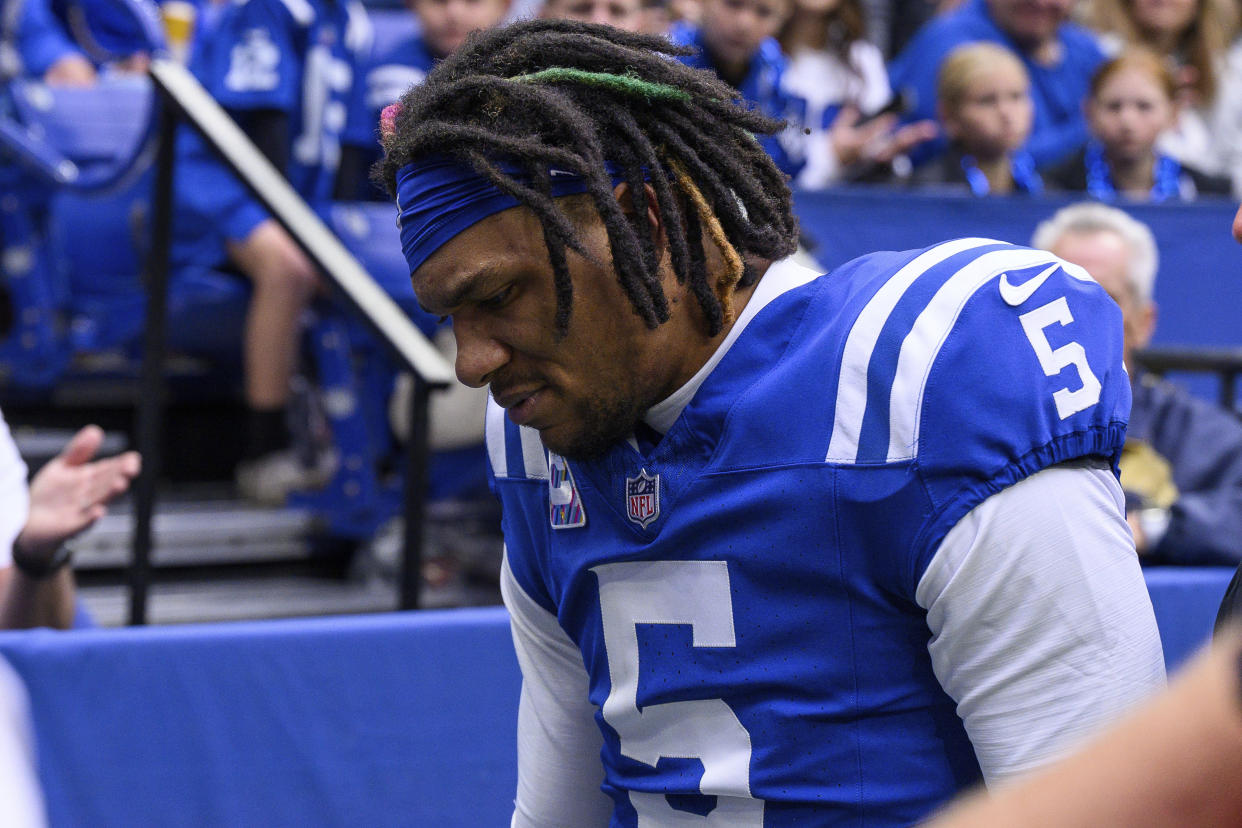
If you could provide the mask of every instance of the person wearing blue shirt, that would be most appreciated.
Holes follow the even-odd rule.
[[[1085,29],[1067,21],[1073,4],[1068,0],[1033,3],[1028,0],[966,0],[958,9],[929,21],[890,65],[890,79],[894,88],[905,92],[913,103],[908,116],[911,120],[936,117],[936,81],[941,63],[955,47],[974,41],[995,42],[1011,50],[1021,59],[1031,80],[1030,93],[1034,106],[1034,123],[1026,148],[1040,169],[1058,162],[1082,146],[1088,135],[1082,108],[1092,74],[1105,57],[1094,35]],[[917,164],[925,161],[945,150],[944,138],[919,147],[911,156]]]
[[[796,176],[806,163],[807,148],[799,117],[806,109],[805,103],[797,101],[783,88],[782,77],[788,62],[775,38],[791,9],[790,0],[706,0],[702,4],[702,16],[698,26],[682,20],[671,27],[668,37],[673,43],[695,49],[692,55],[678,57],[682,62],[694,68],[712,71],[736,90],[741,99],[769,117],[789,121],[787,128],[778,135],[759,136],[761,142],[783,172],[792,177]]]
[[[92,86],[97,78],[97,65],[70,36],[67,24],[68,4],[49,0],[10,0],[0,12],[0,76],[19,73],[58,86]],[[77,4],[88,22],[100,28],[91,35],[121,57],[111,63],[113,69],[123,72],[143,73],[147,64],[146,43],[142,42],[126,12],[113,3],[102,0],[82,0]],[[150,5],[141,0],[135,0],[134,6]]]
[[[371,165],[379,159],[378,129],[383,109],[398,100],[410,87],[420,83],[435,63],[453,53],[471,32],[499,25],[509,10],[511,0],[408,0],[407,7],[412,20],[402,20],[402,25],[409,23],[408,32],[394,39],[378,31],[372,52],[360,65],[350,93],[347,123],[342,138],[342,156],[337,197],[344,200],[376,200],[384,195],[370,184],[368,174]],[[387,18],[383,24],[392,25]]]
[[[173,258],[174,268],[224,268],[241,273],[253,286],[242,348],[250,426],[238,481],[242,493],[260,502],[279,503],[292,488],[304,488],[326,478],[327,468],[305,468],[291,451],[285,411],[298,353],[301,317],[317,289],[317,275],[305,254],[195,135],[186,130],[179,135]],[[246,0],[229,5],[195,46],[192,68],[199,79],[295,188],[312,206],[327,201],[333,194],[349,94],[358,57],[369,45],[370,29],[364,9],[357,3],[332,0]]]
[[[477,38],[406,97],[385,136],[384,181],[397,198],[402,248],[420,304],[453,320],[458,379],[491,392],[486,428],[493,489],[502,503],[506,556],[501,578],[524,682],[517,721],[519,766],[512,826],[691,826],[912,825],[976,780],[1000,781],[1049,762],[1164,682],[1161,646],[1114,475],[1131,398],[1122,360],[1121,311],[1086,273],[1045,253],[985,239],[960,239],[917,251],[869,254],[826,276],[790,261],[798,233],[786,180],[753,137],[778,127],[733,100],[726,83],[668,60],[668,41],[585,24],[530,20]]]

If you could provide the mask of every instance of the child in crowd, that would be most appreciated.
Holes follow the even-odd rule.
[[[1228,180],[1206,175],[1159,151],[1156,144],[1162,133],[1174,124],[1177,114],[1178,82],[1164,59],[1149,50],[1134,47],[1103,64],[1093,77],[1085,110],[1091,137],[1086,146],[1067,162],[1045,175],[1049,184],[1063,190],[1084,191],[1096,199],[1108,201],[1123,197],[1133,200],[1159,202],[1192,200],[1201,194],[1229,194],[1230,186]]]
[[[692,67],[709,70],[739,91],[740,97],[767,116],[789,121],[787,129],[778,136],[762,136],[761,143],[783,172],[795,178],[806,164],[806,141],[795,103],[783,89],[782,77],[787,67],[787,61],[775,37],[791,12],[791,0],[703,0],[699,25],[683,21],[671,26],[669,37],[675,44],[695,48],[695,54],[679,59]]]
[[[628,31],[642,31],[644,27],[644,0],[546,0],[540,13],[543,18],[573,20],[583,22],[604,24]]]
[[[779,41],[790,62],[782,78],[784,91],[793,100],[798,119],[810,132],[806,139],[807,162],[796,182],[798,187],[813,189],[869,173],[875,162],[886,163],[916,144],[937,135],[933,121],[913,123],[893,133],[898,114],[877,114],[890,103],[892,92],[881,51],[865,38],[863,0],[793,0],[793,12],[779,33]]]
[[[1039,194],[1044,188],[1031,155],[1022,148],[1030,135],[1033,118],[1033,104],[1030,96],[1028,75],[1022,63],[1010,50],[992,43],[979,42],[958,47],[942,62],[937,81],[938,114],[949,143],[948,153],[915,172],[912,182],[918,184],[946,184],[963,186],[976,196],[1018,193]]]
[[[1240,51],[1229,48],[1238,30],[1240,8],[1236,0],[1086,0],[1087,23],[1104,34],[1102,41],[1110,54],[1118,54],[1125,46],[1144,46],[1156,52],[1172,66],[1179,83],[1179,111],[1174,128],[1163,132],[1158,148],[1197,170],[1214,173],[1226,172],[1226,162],[1239,138],[1238,126],[1227,123],[1229,102],[1242,97],[1242,75],[1236,65],[1228,65]]]
[[[418,21],[418,30],[386,46],[378,45],[356,75],[350,98],[348,119],[342,138],[342,157],[336,197],[343,200],[388,200],[388,196],[369,182],[369,169],[379,158],[378,128],[382,110],[399,99],[408,88],[421,82],[435,63],[454,52],[471,32],[499,25],[508,13],[511,0],[407,0],[407,7]],[[633,2],[637,7],[637,0],[614,0],[618,2]]]
[[[317,271],[296,243],[189,129],[178,134],[178,162],[172,262],[178,272],[206,269],[232,271],[253,285],[243,336],[244,397],[250,413],[243,460],[236,471],[239,490],[247,497],[265,503],[281,503],[290,491],[319,485],[331,475],[332,457],[322,457],[308,466],[294,452],[286,412],[299,351],[302,317],[319,288]],[[358,57],[369,45],[371,32],[364,8],[359,3],[334,0],[250,0],[226,5],[207,37],[199,35],[191,67],[204,85],[304,199],[313,204],[325,202],[332,194],[340,153],[340,133],[346,119],[346,103]]]

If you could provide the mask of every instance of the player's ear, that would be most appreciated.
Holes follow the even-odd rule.
[[[648,181],[644,186],[644,199],[646,210],[646,217],[657,252],[663,251],[664,242],[663,219],[658,204],[656,194],[652,185]],[[637,210],[636,200],[633,196],[630,184],[625,181],[614,186],[614,194],[624,214],[632,220]]]
[[[1154,301],[1149,301],[1145,307],[1138,311],[1138,328],[1137,333],[1139,341],[1135,344],[1135,348],[1145,348],[1150,342],[1155,330],[1158,312],[1157,306]]]

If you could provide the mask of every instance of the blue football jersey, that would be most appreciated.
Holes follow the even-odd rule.
[[[805,102],[792,96],[783,88],[782,77],[787,65],[787,60],[774,37],[763,41],[753,57],[748,71],[737,90],[743,101],[769,117],[788,122],[786,128],[777,134],[761,136],[761,144],[782,171],[794,177],[806,163],[805,140],[802,132]],[[691,67],[716,72],[699,28],[680,21],[669,29],[669,39],[676,45],[693,47],[696,51],[688,56],[678,56],[680,61]]]
[[[350,97],[347,123],[342,143],[369,149],[379,156],[378,130],[381,114],[384,108],[397,101],[411,87],[421,83],[434,65],[435,60],[419,34],[412,34],[384,51],[371,56],[357,74]]]
[[[195,46],[192,68],[197,77],[222,106],[234,113],[276,110],[288,114],[290,142],[286,175],[292,186],[313,205],[331,198],[357,58],[369,47],[370,27],[363,8],[352,0],[244,0],[229,4]],[[178,140],[178,219],[173,257],[179,263],[213,264],[222,257],[220,237],[240,240],[267,215],[197,136],[184,129]]]
[[[671,825],[698,813],[732,826],[910,825],[980,778],[978,762],[954,705],[932,673],[926,615],[914,598],[920,578],[950,527],[991,494],[1050,465],[1088,456],[1117,464],[1131,395],[1123,364],[1120,310],[1084,272],[1045,253],[989,240],[965,239],[914,252],[871,254],[823,276],[780,262],[763,278],[789,282],[751,319],[662,440],[645,455],[626,441],[591,462],[568,461],[545,450],[536,431],[515,426],[493,402],[487,417],[493,488],[501,500],[509,566],[519,587],[557,621],[581,652],[603,741],[604,790],[615,802],[613,826]]]

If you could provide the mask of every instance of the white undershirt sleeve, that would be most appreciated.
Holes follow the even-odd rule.
[[[551,614],[531,599],[514,578],[506,557],[501,569],[501,590],[511,618],[512,633],[523,680],[518,719],[518,786],[511,828],[585,828],[608,825],[614,803],[601,789],[603,771],[601,755],[602,735],[594,719],[595,708],[588,699],[588,677],[580,651]]]
[[[956,705],[989,785],[1055,760],[1165,684],[1163,654],[1151,604],[1125,518],[1121,488],[1109,469],[1087,464],[1067,464],[1043,470],[986,499],[953,527],[939,548],[917,586],[916,601],[925,609],[932,634],[929,646],[934,672]]]
[[[27,467],[22,459],[11,435],[8,425],[0,414],[0,569],[12,565],[12,552],[13,544],[24,527],[28,518],[29,498],[27,479]]]

